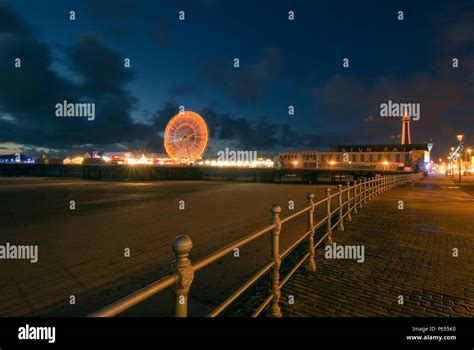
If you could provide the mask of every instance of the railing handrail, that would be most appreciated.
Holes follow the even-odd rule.
[[[344,230],[344,218],[351,222],[351,212],[357,214],[357,209],[375,196],[400,184],[415,180],[422,174],[402,174],[398,175],[384,175],[349,183],[343,188],[341,184],[332,195],[330,187],[326,189],[326,196],[314,204],[314,194],[308,194],[308,203],[304,208],[282,219],[278,216],[282,210],[277,206],[272,207],[273,218],[272,223],[237,240],[191,264],[188,256],[193,244],[188,236],[179,236],[173,243],[173,249],[177,257],[172,264],[174,272],[126,297],[90,315],[94,317],[110,317],[121,313],[169,287],[175,285],[176,305],[176,316],[187,316],[187,296],[194,277],[194,273],[206,267],[230,253],[243,246],[268,233],[272,233],[273,249],[273,260],[263,266],[216,308],[208,316],[213,317],[217,316],[269,271],[273,270],[272,290],[270,294],[251,316],[258,316],[272,301],[272,310],[273,316],[282,315],[278,305],[279,299],[279,290],[307,259],[309,259],[307,270],[316,271],[314,251],[326,238],[332,245],[332,230]],[[279,234],[283,224],[296,218],[308,212],[308,229],[279,256]],[[279,270],[281,261],[309,237],[309,251],[295,265],[285,277],[280,281]],[[314,224],[314,209],[326,203],[326,215],[318,223]],[[314,232],[326,224],[327,229],[324,235],[314,244]],[[331,208],[331,203],[333,198],[339,198],[338,206]],[[334,224],[333,217],[339,213],[339,217]],[[344,193],[346,199],[342,200]]]

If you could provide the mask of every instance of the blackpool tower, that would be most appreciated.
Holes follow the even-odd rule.
[[[411,144],[410,127],[411,118],[410,117],[408,114],[406,108],[402,120],[402,127],[401,144],[403,145],[407,144]]]

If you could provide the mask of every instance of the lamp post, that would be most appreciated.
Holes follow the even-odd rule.
[[[462,161],[463,141],[464,136],[462,134],[458,134],[460,135],[457,135],[457,138],[459,146],[459,153],[457,159],[458,157],[458,166],[459,178],[459,182],[461,182],[461,175],[462,171],[461,167]]]
[[[469,148],[467,151],[468,155],[469,153],[469,157],[467,161],[467,163],[469,168],[469,172],[471,175],[473,163],[472,160],[472,153],[471,155],[472,150]]]
[[[453,147],[451,147],[450,150],[451,150],[450,155],[450,161],[451,167],[450,165],[451,171],[451,173],[453,181],[454,181],[454,152],[455,148]]]

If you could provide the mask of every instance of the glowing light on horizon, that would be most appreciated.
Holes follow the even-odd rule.
[[[197,165],[203,166],[220,167],[235,167],[258,168],[269,168],[274,166],[274,162],[270,159],[261,159],[254,161],[231,161],[211,160],[207,160],[198,162]]]

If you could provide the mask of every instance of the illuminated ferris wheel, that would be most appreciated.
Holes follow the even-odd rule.
[[[183,159],[193,161],[199,158],[204,152],[207,146],[209,136],[207,124],[203,118],[197,113],[189,111],[184,111],[172,117],[165,128],[164,139],[164,146],[167,153],[170,158],[179,159]]]

